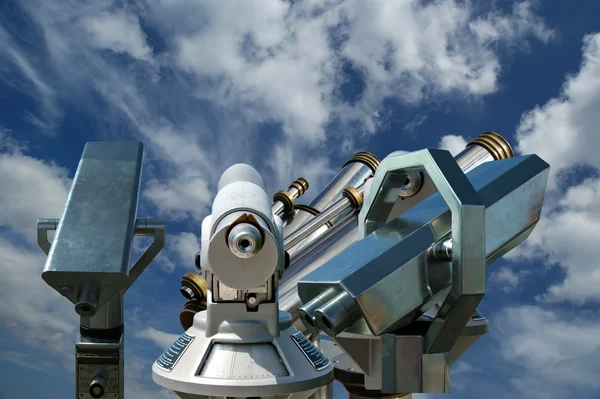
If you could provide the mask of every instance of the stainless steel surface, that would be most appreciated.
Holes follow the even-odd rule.
[[[357,241],[358,233],[358,222],[356,218],[350,218],[347,223],[334,226],[328,233],[331,233],[309,251],[307,251],[293,263],[285,272],[279,286],[279,306],[283,310],[291,313],[295,321],[299,318],[298,310],[303,303],[298,294],[298,283],[302,278],[318,268],[339,254]],[[306,331],[306,329],[301,323],[295,325],[301,330]]]
[[[274,215],[280,216],[284,213],[285,205],[284,203],[280,201],[276,201],[273,205],[272,207],[272,211]]]
[[[458,269],[448,262],[432,262],[428,254],[431,245],[455,230],[453,214],[441,194],[436,194],[357,243],[300,281],[298,291],[304,302],[332,287],[345,290],[357,300],[372,332],[377,335],[411,321],[420,313],[445,296],[453,275],[459,288],[474,283],[474,291],[483,287],[476,284],[485,270],[467,271]],[[475,189],[486,209],[484,221],[487,233],[477,233],[484,247],[485,264],[489,264],[522,241],[538,221],[543,200],[549,166],[535,155],[484,164],[468,174],[468,179]],[[432,345],[433,341],[430,334],[428,349],[433,352],[449,351],[456,340],[474,309],[470,309],[463,326],[455,325],[451,334],[442,329],[443,337],[448,337],[444,344]],[[447,314],[442,313],[429,331],[437,332],[435,325]],[[462,263],[467,267],[476,264],[472,261]],[[447,350],[441,351],[437,345],[448,346]],[[462,224],[464,228],[473,229],[474,225]],[[441,170],[450,171],[449,167],[440,167]],[[478,277],[474,282],[469,278],[474,276]],[[468,305],[461,310],[466,312]]]
[[[150,236],[154,237],[154,241],[131,269],[129,272],[129,282],[126,287],[131,286],[139,276],[157,255],[164,246],[166,233],[165,225],[165,221],[153,219],[137,219],[135,225],[134,236]],[[59,219],[40,219],[38,222],[38,243],[44,252],[48,253],[50,244],[47,238],[47,232],[55,229],[59,222]],[[73,286],[64,284],[59,287],[58,291],[64,296],[70,296],[73,292]],[[46,249],[46,243],[48,246]]]
[[[316,230],[300,243],[292,247],[287,250],[291,262],[299,257],[303,253],[307,250],[314,247],[315,243],[319,241],[322,237],[326,236],[328,231],[331,230],[332,226],[329,222],[328,224],[323,225]]]
[[[425,173],[419,173],[420,185],[418,192],[408,196],[403,196],[406,189],[406,181],[397,190],[399,195],[393,205],[393,194],[390,198],[390,202],[386,207],[379,210],[379,217],[386,222],[377,223],[375,227],[384,223],[390,221],[406,212],[424,200],[437,192],[437,190],[430,177]],[[492,161],[496,158],[484,148],[478,145],[471,144],[455,157],[456,162],[465,174],[483,163]],[[408,184],[410,187],[410,175],[418,173],[414,171],[407,171]],[[401,175],[392,181],[395,183],[400,183]]]
[[[72,184],[63,214],[58,225],[54,242],[50,249],[42,277],[46,282],[58,291],[61,286],[67,284],[73,287],[75,291],[67,297],[75,304],[83,285],[90,285],[99,290],[97,306],[103,306],[114,294],[128,286],[129,265],[135,226],[144,150],[141,142],[91,142],[86,144]]]
[[[358,187],[375,172],[370,167],[360,162],[353,162],[343,167],[341,171],[337,174],[309,205],[319,211],[321,211],[337,200],[342,199],[342,192],[345,187],[349,186]],[[286,237],[310,220],[311,216],[305,213],[298,213],[285,225],[284,233]]]
[[[336,337],[334,346],[330,341],[322,340],[322,352],[333,360],[336,371],[335,378],[343,384],[349,383],[348,389],[352,391],[359,386],[363,387],[361,394],[366,395],[365,386],[370,391],[368,396],[380,396],[374,393],[381,394],[383,378],[392,379],[396,387],[387,388],[391,390],[406,389],[399,386],[405,384],[409,375],[418,376],[411,384],[422,386],[423,374],[419,372],[420,359],[423,349],[423,335],[413,334],[417,331],[427,331],[433,316],[419,318],[419,326],[416,331],[413,325],[411,334],[401,331],[396,334],[396,338],[392,335],[373,336],[362,332],[355,333],[348,330]],[[450,365],[483,335],[489,331],[489,322],[478,312],[473,314],[450,353]],[[385,351],[387,358],[384,366],[384,340],[387,340]],[[398,367],[394,363],[393,353],[395,353],[395,361]],[[345,370],[349,366],[353,370]]]
[[[82,284],[79,288],[79,293],[76,300],[75,305],[75,309],[76,313],[83,317],[88,317],[92,316],[96,314],[98,305],[99,291],[96,285],[90,282]]]
[[[83,337],[76,343],[76,354],[75,397],[78,399],[89,399],[94,397],[90,393],[95,377],[100,383],[101,377],[105,379],[104,389],[106,394],[99,398],[112,399],[124,399],[124,348],[123,335],[115,340],[105,340],[94,338],[94,339]]]
[[[333,219],[340,215],[345,211],[350,208],[350,201],[345,198],[341,198],[321,212],[304,225],[284,239],[284,249],[287,250],[297,245],[332,219]]]
[[[406,179],[399,192],[399,196],[403,198],[409,197],[415,195],[421,189],[423,182],[423,176],[420,172],[415,171],[411,172],[407,172]]]
[[[297,311],[302,304],[297,292],[297,284],[301,278],[320,267],[325,262],[355,243],[358,239],[358,225],[356,219],[358,212],[346,216],[343,221],[339,221],[332,228],[323,231],[321,236],[312,237],[306,240],[312,242],[297,252],[293,253],[292,262],[280,282],[279,295],[281,308],[292,313],[295,319],[299,316]],[[454,158],[463,172],[467,173],[483,163],[493,161],[494,157],[482,147],[474,145],[468,147]],[[403,209],[410,209],[405,204],[414,200],[414,205],[433,194],[436,190],[429,178],[425,177],[421,184],[421,189],[419,193],[419,198],[410,197],[398,202],[403,202]],[[297,323],[297,327],[303,330],[307,328]],[[423,180],[423,176],[419,174],[420,178]],[[422,185],[427,184],[427,189]],[[308,254],[308,258],[303,257]]]
[[[384,226],[385,234],[374,234],[374,238],[366,237],[337,257],[335,262],[331,262],[309,276],[305,280],[321,281],[322,283],[339,281],[338,286],[342,287],[358,301],[371,331],[378,335],[397,327],[400,319],[419,310],[413,306],[422,298],[432,297],[431,288],[425,283],[423,291],[407,288],[406,296],[411,296],[409,301],[398,301],[398,290],[409,278],[411,282],[426,280],[427,275],[424,266],[401,267],[414,262],[418,255],[435,240],[432,230],[422,229],[405,238],[406,244],[401,244],[404,254],[393,249],[402,241],[400,231],[407,229],[393,223]],[[447,315],[450,321],[465,316],[459,334],[481,298],[485,285],[485,209],[480,198],[449,152],[441,150],[424,150],[403,155],[390,157],[381,162],[372,186],[381,188],[370,191],[359,217],[367,227],[374,216],[371,210],[389,201],[384,181],[389,177],[406,176],[405,170],[424,168],[451,209],[451,223],[454,239],[461,248],[452,265],[452,275],[462,279],[454,283],[452,295],[456,295],[457,300],[473,299],[456,317],[454,313]],[[299,285],[299,295],[304,300],[310,300],[314,295],[309,287],[303,290],[304,280]],[[392,303],[397,309],[390,309]]]
[[[443,353],[428,353],[422,355],[421,364],[422,369],[421,392],[428,393],[450,393],[450,359],[448,351]]]
[[[37,240],[38,244],[43,251],[47,254],[50,252],[51,244],[48,239],[48,231],[55,231],[58,226],[59,219],[40,219],[37,223]]]
[[[206,378],[233,380],[245,380],[271,378],[275,378],[289,376],[289,372],[286,368],[277,350],[273,344],[269,343],[215,343],[211,348],[197,375]]]
[[[316,321],[321,330],[330,336],[335,336],[357,321],[362,316],[357,302],[345,290],[339,293],[334,297],[319,307],[315,312]]]
[[[305,240],[302,245],[298,245],[290,250],[290,267],[288,267],[286,276],[290,275],[290,270],[296,271],[300,268],[294,265],[298,264],[304,256],[308,254],[324,242],[344,228],[349,224],[357,221],[358,209],[353,212],[348,214],[331,227],[326,227],[325,231],[321,232],[318,229],[319,235],[312,239],[312,236]],[[287,277],[284,277],[282,281],[287,281]],[[294,251],[297,247],[300,250]]]
[[[452,237],[447,237],[449,238],[444,238],[435,243],[431,248],[431,254],[433,259],[444,262],[448,262],[452,261]]]
[[[304,194],[309,189],[309,184],[307,180],[301,177],[299,177],[289,186],[287,191],[281,191],[275,194],[273,198],[274,202],[272,209],[273,215],[282,216],[283,214],[291,212],[294,208],[295,200]]]
[[[332,289],[326,291],[314,298],[309,302],[300,307],[297,311],[297,315],[301,318],[306,330],[314,334],[319,334],[320,330],[316,317],[316,311],[333,299],[338,295],[339,291]],[[301,304],[299,297],[297,303]]]
[[[410,393],[421,392],[421,379],[424,373],[421,363],[423,340],[422,336],[401,336],[386,334],[381,337],[381,366],[382,380],[381,390],[383,393],[394,394],[400,392]]]
[[[472,145],[467,147],[455,157],[456,161],[465,174],[474,169],[480,165],[487,162],[494,161],[494,158],[491,153],[484,148],[476,145]]]
[[[81,317],[80,322],[81,326],[91,329],[110,329],[122,326],[123,324],[123,295],[115,295],[91,317]]]
[[[263,243],[262,235],[258,228],[249,223],[240,223],[232,228],[228,235],[228,245],[231,252],[236,256],[240,258],[248,258],[253,256],[261,250]]]
[[[449,356],[445,354],[423,354],[423,336],[417,335],[399,335],[385,334],[379,337],[367,336],[356,334],[344,334],[335,340],[344,352],[334,357],[335,373],[336,379],[346,386],[349,391],[355,394],[368,397],[375,397],[401,395],[409,393],[441,393],[448,392],[449,386]],[[325,353],[330,354],[336,354],[328,347]]]

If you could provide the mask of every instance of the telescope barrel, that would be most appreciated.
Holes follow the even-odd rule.
[[[324,229],[320,236],[308,238],[313,241],[292,257],[290,265],[280,281],[279,292],[279,297],[281,309],[291,313],[295,321],[299,318],[298,309],[303,305],[298,293],[298,282],[306,276],[358,241],[359,235],[357,218],[359,212],[352,212],[328,229]],[[465,149],[454,158],[464,174],[487,162],[508,158],[514,156],[512,149],[506,140],[498,134],[493,132],[484,132],[475,139],[468,143]],[[431,185],[423,185],[418,194],[401,201],[404,212],[435,193],[435,187]],[[390,219],[398,215],[398,209],[394,208],[390,213]],[[306,331],[306,327],[298,327],[302,330]]]

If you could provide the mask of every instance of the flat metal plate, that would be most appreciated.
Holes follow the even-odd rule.
[[[98,301],[98,308],[116,291],[127,287],[132,246],[140,188],[144,149],[143,144],[139,142],[91,142],[86,144],[61,218],[41,277],[58,291],[62,285],[69,285],[74,289],[68,298],[75,303],[79,287],[84,284],[91,283],[107,291]]]
[[[185,351],[188,347],[193,341],[194,337],[185,333],[180,336],[178,340],[158,358],[156,362],[158,367],[166,371],[172,371],[175,366]]]
[[[329,366],[330,362],[328,358],[323,355],[304,335],[302,332],[299,331],[295,333],[290,335],[291,339],[293,340],[315,369],[317,371],[323,370]]]

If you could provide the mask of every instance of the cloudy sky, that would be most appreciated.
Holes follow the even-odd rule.
[[[489,129],[505,134],[519,154],[536,153],[552,166],[543,217],[530,240],[488,269],[488,291],[480,309],[492,322],[492,329],[452,368],[452,398],[596,398],[600,396],[600,324],[599,320],[600,282],[596,237],[600,229],[600,133],[600,32],[597,2],[471,1],[343,1],[157,0],[139,1],[11,0],[0,2],[0,271],[0,398],[72,398],[73,357],[78,321],[72,306],[39,278],[46,258],[36,244],[36,219],[60,216],[84,143],[94,140],[141,140],[147,147],[139,217],[168,219],[168,246],[126,295],[127,394],[133,398],[174,398],[151,381],[151,364],[181,331],[177,317],[183,302],[177,290],[181,275],[192,269],[202,218],[207,215],[219,176],[231,163],[244,162],[254,165],[266,180],[270,192],[286,187],[296,176],[307,177],[313,197],[353,152],[367,150],[383,158],[392,151],[442,147],[457,153],[468,140]],[[148,244],[139,240],[137,252]]]

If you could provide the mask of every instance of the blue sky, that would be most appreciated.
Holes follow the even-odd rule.
[[[536,153],[552,165],[543,218],[530,240],[488,269],[488,290],[480,309],[492,322],[492,329],[452,368],[452,398],[600,398],[600,383],[594,371],[600,369],[599,272],[596,250],[600,221],[600,133],[600,39],[597,2],[465,1],[259,1],[29,1],[0,1],[0,224],[0,358],[0,398],[71,398],[74,343],[78,326],[72,306],[40,280],[44,257],[36,242],[36,219],[59,217],[84,144],[93,140],[141,140],[147,147],[139,216],[168,219],[168,247],[126,294],[127,393],[132,397],[174,397],[151,382],[151,364],[181,331],[177,317],[184,301],[177,291],[181,275],[193,269],[193,256],[199,246],[200,221],[208,212],[220,174],[233,163],[248,162],[261,171],[270,192],[284,188],[296,177],[305,176],[311,184],[307,200],[319,191],[354,151],[370,150],[382,158],[392,151],[442,147],[457,153],[469,139],[488,129],[503,133],[519,153]],[[137,254],[145,247],[140,239]]]

